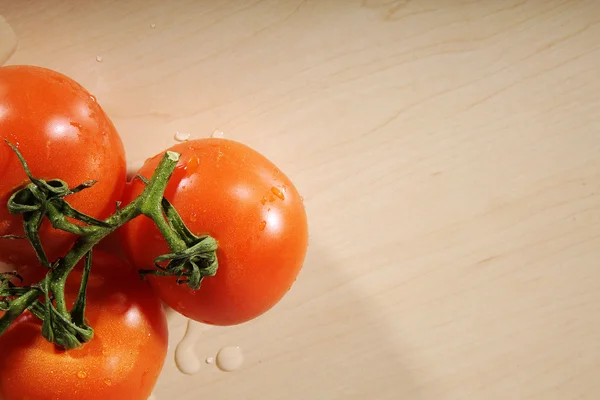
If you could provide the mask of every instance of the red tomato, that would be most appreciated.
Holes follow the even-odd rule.
[[[104,218],[110,215],[115,208],[115,202],[121,195],[126,179],[126,169],[124,149],[121,140],[112,123],[92,95],[72,79],[51,70],[32,66],[0,66],[0,177],[0,235],[23,235],[22,217],[9,215],[6,205],[8,199],[15,190],[29,182],[15,154],[4,141],[6,139],[18,147],[28,163],[34,176],[44,179],[62,179],[73,187],[90,180],[99,181],[93,187],[66,198],[73,207],[96,218]],[[0,260],[15,264],[37,262],[28,240],[0,240]],[[72,243],[75,236],[53,229],[47,221],[41,227],[40,235],[45,249],[51,260],[61,255]]]
[[[0,398],[4,400],[30,399],[43,400],[107,400],[146,400],[151,393],[162,368],[166,356],[168,335],[166,318],[161,304],[148,285],[142,282],[132,268],[116,257],[96,251],[93,257],[93,266],[88,288],[86,318],[95,331],[94,338],[80,348],[66,352],[55,347],[41,336],[41,322],[29,313],[23,314],[0,338]],[[77,294],[81,276],[81,269],[74,271],[67,280],[67,300],[71,306]]]
[[[185,285],[178,285],[174,278],[150,277],[151,284],[166,303],[181,314],[198,321],[218,325],[230,325],[245,322],[260,315],[275,305],[289,290],[296,278],[304,261],[308,238],[307,218],[301,197],[292,183],[278,168],[262,155],[243,144],[223,139],[203,139],[180,144],[168,149],[183,154],[164,194],[173,204],[190,230],[198,235],[209,234],[219,242],[218,256],[219,266],[216,276],[204,278],[200,289],[194,292]],[[151,268],[155,257],[169,252],[168,247],[150,219],[138,218],[122,227],[121,232],[125,251],[134,265],[140,268]],[[137,173],[149,178],[160,160],[162,153],[146,162]],[[125,191],[129,202],[142,191],[144,186],[139,179],[134,179]]]

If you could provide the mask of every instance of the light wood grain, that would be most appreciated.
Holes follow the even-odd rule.
[[[600,399],[600,19],[600,1],[401,1],[385,0],[345,1],[96,1],[0,1],[0,9],[19,37],[18,49],[9,62],[43,65],[70,75],[95,94],[122,134],[132,167],[172,143],[175,131],[183,131],[202,138],[216,129],[261,151],[288,173],[304,195],[310,221],[311,243],[305,267],[296,285],[280,305],[260,319],[238,327],[208,329],[196,348],[199,357],[213,356],[221,346],[235,344],[243,347],[247,360],[242,370],[227,374],[207,365],[197,377],[178,374],[170,357],[183,332],[184,320],[171,315],[171,354],[155,393],[158,399],[440,399]]]

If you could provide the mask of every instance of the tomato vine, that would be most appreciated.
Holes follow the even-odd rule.
[[[9,143],[19,159],[31,183],[12,194],[8,203],[10,213],[22,215],[26,238],[30,241],[41,264],[48,269],[46,275],[39,283],[28,286],[21,286],[15,283],[16,274],[0,274],[0,310],[6,312],[0,319],[0,336],[23,313],[28,310],[42,321],[42,335],[49,341],[68,350],[79,347],[93,338],[93,328],[87,325],[84,317],[86,300],[87,281],[92,263],[92,249],[98,242],[124,224],[142,214],[154,222],[169,245],[171,252],[155,259],[156,270],[145,270],[141,273],[162,276],[175,276],[179,284],[185,284],[194,290],[198,289],[204,277],[216,275],[218,265],[216,253],[217,243],[210,235],[196,236],[186,226],[175,209],[164,197],[165,188],[178,162],[180,154],[172,151],[166,152],[140,195],[122,209],[117,202],[115,214],[103,220],[93,218],[73,209],[63,198],[93,186],[93,181],[85,182],[71,190],[66,183],[58,179],[48,180],[38,179],[31,174],[26,161],[17,148]],[[49,261],[41,245],[38,230],[44,218],[48,219],[54,228],[78,235],[78,239],[64,256],[53,261]],[[80,260],[86,258],[78,296],[70,311],[65,299],[65,285],[67,278]],[[23,238],[5,235],[5,240],[17,240]],[[158,263],[169,262],[163,267]]]

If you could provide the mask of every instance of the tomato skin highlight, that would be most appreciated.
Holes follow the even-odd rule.
[[[18,148],[25,158],[34,176],[43,179],[62,179],[73,187],[90,180],[98,181],[93,187],[65,198],[73,207],[96,218],[104,218],[111,215],[126,183],[126,167],[124,147],[114,125],[91,94],[71,78],[54,71],[34,66],[0,66],[0,177],[0,235],[23,235],[22,216],[9,215],[6,204],[11,194],[29,181],[17,157],[4,140],[8,140]],[[0,261],[18,265],[22,263],[32,264],[38,261],[27,240],[0,240]],[[46,220],[41,227],[40,234],[44,248],[51,260],[63,255],[75,239],[73,235],[53,229]]]
[[[40,400],[106,400],[146,400],[150,395],[162,368],[166,356],[168,341],[167,321],[161,304],[147,283],[143,283],[131,267],[115,256],[95,251],[89,284],[86,313],[86,318],[95,331],[94,338],[80,348],[66,352],[57,348],[41,336],[41,322],[27,311],[0,338],[0,400],[21,400],[25,398]],[[78,268],[68,277],[66,293],[70,307],[74,301],[79,287],[82,268]]]
[[[176,311],[194,320],[215,325],[232,325],[242,323],[257,317],[273,307],[291,288],[304,262],[308,241],[307,217],[301,196],[288,177],[263,155],[240,143],[224,139],[202,139],[176,145],[168,149],[183,154],[165,192],[166,198],[175,206],[187,226],[197,235],[209,234],[219,242],[218,256],[219,266],[216,276],[204,278],[200,289],[195,292],[183,284],[179,286],[172,277],[149,277],[151,284],[163,301]],[[137,218],[120,229],[123,245],[129,259],[137,268],[153,268],[153,258],[169,252],[168,246],[152,222],[146,218]],[[133,179],[125,190],[125,203],[129,202],[143,190],[144,184],[138,179]],[[150,178],[163,153],[148,160],[137,173]]]

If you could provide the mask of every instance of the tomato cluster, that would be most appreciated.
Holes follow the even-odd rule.
[[[178,144],[148,159],[131,181],[126,183],[126,164],[124,148],[115,127],[92,95],[70,78],[54,71],[34,66],[0,66],[0,203],[0,236],[20,236],[24,235],[22,218],[8,213],[6,204],[10,196],[29,182],[18,157],[5,141],[12,143],[25,158],[33,176],[46,180],[60,178],[71,187],[90,180],[98,181],[94,186],[65,198],[72,207],[94,218],[103,219],[114,213],[117,202],[124,207],[140,194],[166,151],[180,153],[179,161],[163,195],[172,204],[189,230],[196,235],[208,235],[217,240],[218,269],[215,276],[206,277],[198,290],[193,290],[174,277],[150,276],[145,281],[139,280],[138,269],[156,269],[155,258],[171,250],[152,219],[140,216],[119,228],[119,241],[127,260],[98,251],[94,251],[92,272],[88,287],[86,318],[95,331],[94,338],[80,348],[67,351],[58,349],[41,336],[41,322],[27,311],[0,337],[0,399],[144,399],[148,397],[161,370],[166,354],[168,333],[161,301],[186,317],[209,324],[234,325],[256,318],[274,306],[292,286],[304,261],[308,238],[307,218],[301,196],[287,176],[265,157],[245,145],[227,139],[201,139]],[[12,265],[28,280],[34,281],[48,271],[38,261],[29,241],[1,239],[0,260]],[[52,227],[47,220],[39,228],[40,240],[49,259],[61,258],[74,244],[78,236]],[[65,293],[70,306],[74,303],[81,279],[81,267],[68,276]]]

